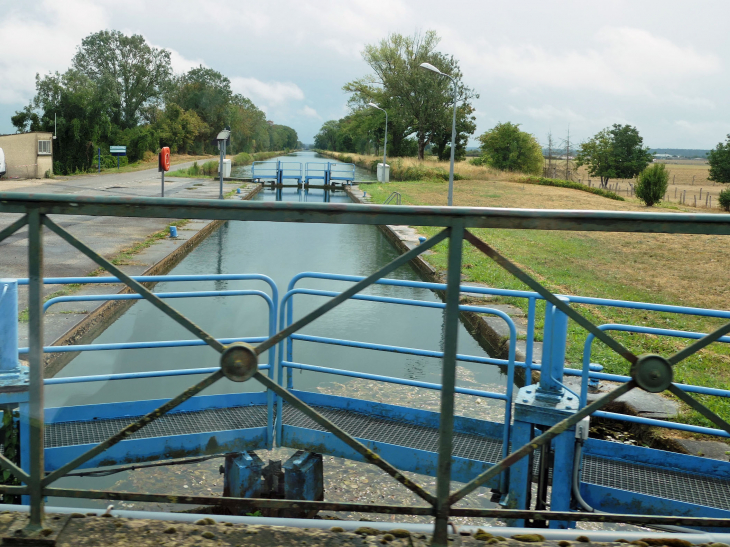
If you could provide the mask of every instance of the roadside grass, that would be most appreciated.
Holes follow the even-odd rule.
[[[538,231],[498,229],[476,229],[475,233],[554,292],[595,297],[727,310],[730,297],[726,270],[730,262],[730,236]],[[562,188],[523,185],[518,182],[492,181],[461,181],[455,185],[454,204],[471,206],[648,211],[634,199],[618,202],[584,192]],[[581,305],[574,306],[595,324],[619,323],[704,333],[712,331],[728,321],[693,316]],[[679,364],[675,370],[675,382],[730,389],[730,344],[714,343]],[[402,204],[445,205],[447,184],[431,182],[403,182],[366,186],[375,203],[382,203],[393,190],[402,193]],[[465,244],[462,272],[466,281],[480,282],[498,288],[529,290],[524,285],[470,245]],[[669,356],[691,343],[688,339],[613,332],[613,336],[636,354],[654,353]],[[602,364],[608,373],[629,375],[629,364],[600,342],[594,342],[590,361]],[[571,321],[569,325],[566,360],[572,368],[581,368],[586,332]],[[730,419],[730,399],[693,395],[726,420]],[[447,243],[442,243],[423,257],[439,271],[446,270]],[[715,425],[682,405],[677,421],[710,427]],[[545,303],[538,305],[536,339],[541,341]],[[527,312],[527,301],[516,298],[500,298],[499,302],[512,304]],[[440,228],[420,227],[419,232],[426,236],[434,235]]]
[[[199,166],[197,161],[191,166],[187,168],[168,172],[166,176],[189,178],[214,177],[218,176],[218,171],[219,159],[204,162]],[[250,154],[248,153],[241,153],[229,158],[232,162],[232,166],[243,166],[248,165],[256,161],[261,161],[288,153],[285,151],[275,151],[271,152],[262,152]]]
[[[450,163],[446,161],[442,162],[432,159],[427,159],[420,161],[414,157],[404,158],[387,158],[390,169],[390,180],[397,181],[431,180],[440,181],[448,181],[449,177]],[[481,179],[498,180],[507,180],[522,175],[519,173],[506,173],[488,167],[471,165],[468,161],[455,162],[455,180]],[[378,162],[382,163],[382,156],[366,155],[317,150],[319,154],[334,158],[345,163],[351,163],[375,173]]]
[[[158,156],[153,154],[145,160],[141,160],[133,163],[122,166],[117,170],[117,167],[109,168],[102,168],[100,174],[121,173],[133,172],[156,168],[158,163]],[[204,160],[217,157],[212,155],[193,155],[173,154],[171,157],[171,164],[174,165],[194,161]],[[67,175],[55,175],[58,176],[67,176],[72,177],[99,174],[98,170],[92,169],[90,172]]]

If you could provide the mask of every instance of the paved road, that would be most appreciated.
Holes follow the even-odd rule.
[[[126,173],[116,173],[68,178],[0,182],[0,191],[98,196],[107,195],[155,197],[160,196],[160,174],[155,169]],[[143,241],[150,235],[167,227],[170,219],[139,218],[97,217],[79,215],[69,216],[51,216],[54,221],[107,258],[115,256],[121,251]],[[46,229],[44,237],[44,277],[83,276],[96,269],[96,264]],[[27,228],[23,228],[0,243],[0,277],[27,278]],[[180,198],[217,199],[219,194],[219,182],[211,179],[166,178],[165,197]],[[21,216],[13,214],[0,214],[0,230]],[[49,294],[59,289],[59,286],[45,285],[45,293]],[[224,183],[224,193],[239,186],[234,183]],[[25,308],[25,291],[21,291],[21,309]],[[177,165],[177,168],[190,166],[193,162]]]

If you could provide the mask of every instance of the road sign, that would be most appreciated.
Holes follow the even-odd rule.
[[[126,156],[126,146],[110,146],[110,154],[114,156]]]

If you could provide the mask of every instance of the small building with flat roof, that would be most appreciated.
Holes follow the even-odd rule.
[[[3,178],[41,178],[49,174],[53,174],[53,134],[49,132],[29,132],[6,135],[0,135],[0,147],[4,152],[7,171]]]

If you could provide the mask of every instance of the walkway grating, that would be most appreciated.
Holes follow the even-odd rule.
[[[586,483],[730,511],[730,481],[708,476],[619,461],[587,455],[584,459],[583,479]],[[156,438],[166,436],[236,430],[266,426],[266,405],[253,405],[167,414],[135,433],[130,439]],[[350,434],[358,438],[436,453],[438,445],[438,429],[346,410],[326,407],[313,407],[319,412]],[[100,443],[139,417],[127,417],[56,423],[47,423],[45,433],[46,448]],[[493,464],[501,459],[502,440],[455,432],[453,454],[458,457]],[[321,431],[326,430],[289,405],[284,405],[283,421],[285,425]]]

